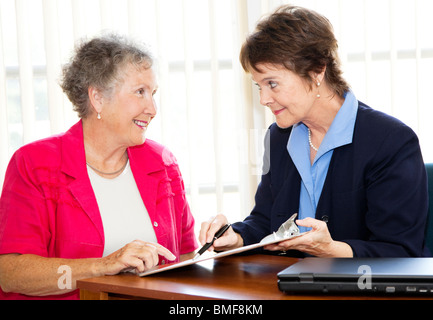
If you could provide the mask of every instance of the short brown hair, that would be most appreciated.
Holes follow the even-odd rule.
[[[74,109],[80,118],[86,118],[91,112],[89,105],[88,88],[92,87],[96,88],[107,95],[110,95],[116,84],[119,83],[127,65],[131,64],[139,68],[150,69],[153,64],[153,59],[147,48],[134,42],[126,37],[114,34],[107,34],[88,40],[82,40],[80,44],[76,47],[74,55],[69,63],[63,66],[63,76],[60,82],[61,87],[74,106]]]
[[[338,96],[343,96],[345,92],[349,90],[349,86],[342,76],[341,65],[338,53],[338,44],[334,34],[332,25],[329,20],[314,11],[296,6],[287,5],[279,7],[274,13],[259,22],[254,33],[248,36],[241,50],[240,61],[245,71],[249,72],[252,68],[259,73],[258,65],[266,63],[283,66],[287,69],[299,75],[309,83],[313,83],[310,73],[321,73],[326,66],[325,80]]]

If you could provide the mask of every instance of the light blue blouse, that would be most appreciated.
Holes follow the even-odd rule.
[[[309,217],[315,218],[316,210],[322,191],[334,149],[352,143],[354,129],[358,107],[358,102],[352,91],[348,91],[345,96],[345,101],[336,116],[322,142],[312,165],[310,159],[310,148],[308,136],[308,129],[303,123],[299,123],[293,126],[292,132],[288,142],[287,149],[301,177],[301,183],[300,202],[298,215],[298,219],[303,219]],[[300,227],[300,232],[306,232],[310,228]]]

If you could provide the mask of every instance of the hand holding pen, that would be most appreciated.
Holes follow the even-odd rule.
[[[206,251],[213,245],[214,241],[221,237],[230,227],[231,226],[230,224],[226,224],[220,229],[218,231],[214,236],[211,242],[206,243],[198,252],[194,257],[193,260],[195,260],[197,259]]]
[[[199,237],[199,241],[207,247],[203,252],[214,246],[217,251],[224,251],[234,249],[243,246],[243,240],[241,236],[233,230],[227,219],[224,215],[217,215],[216,217],[212,217],[211,219],[207,221],[202,223],[200,232]],[[210,244],[208,247],[208,242]],[[201,249],[199,252],[203,250]]]

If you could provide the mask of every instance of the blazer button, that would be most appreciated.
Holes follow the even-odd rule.
[[[329,217],[327,215],[323,215],[321,219],[323,222],[328,223],[329,221]]]
[[[156,222],[154,222],[154,227],[158,227],[158,223]]]

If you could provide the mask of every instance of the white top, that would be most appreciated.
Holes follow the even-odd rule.
[[[100,176],[89,167],[87,167],[89,176],[97,201],[102,219],[105,237],[104,257],[120,249],[129,243],[135,240],[157,243],[156,237],[149,215],[141,197],[128,161],[123,173],[114,179],[107,179]]]

